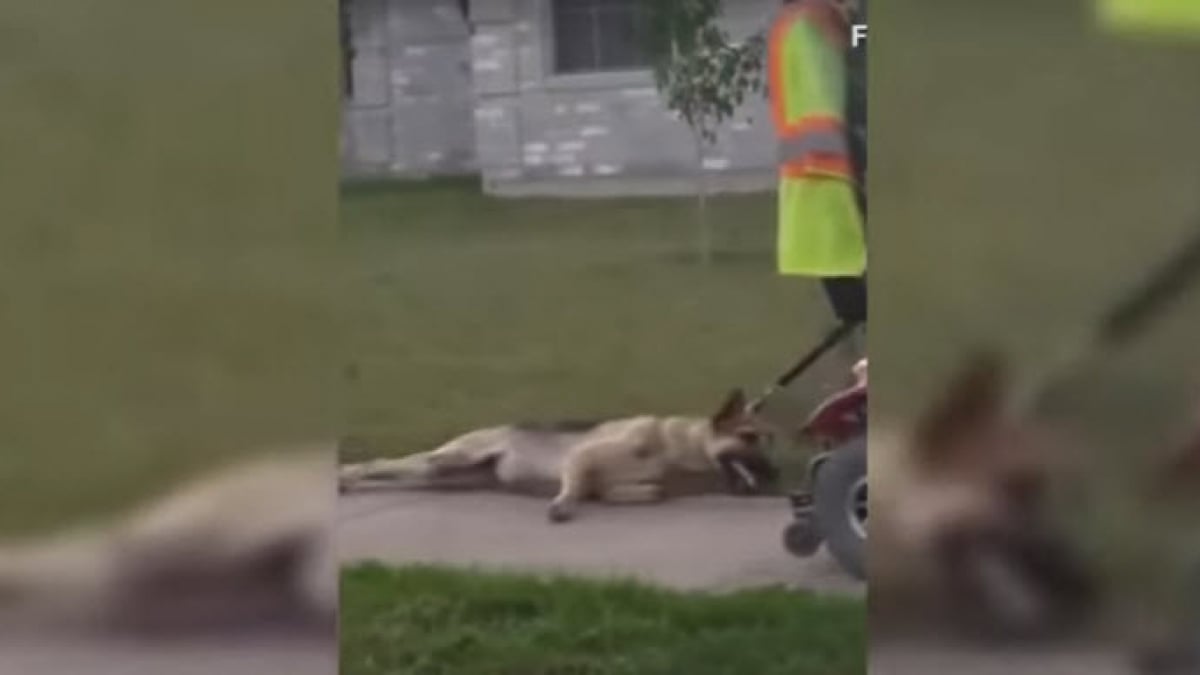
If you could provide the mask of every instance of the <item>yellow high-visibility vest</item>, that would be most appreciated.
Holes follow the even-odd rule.
[[[1100,0],[1098,5],[1100,20],[1106,29],[1121,33],[1150,36],[1155,35],[1165,37],[1193,37],[1200,36],[1200,1],[1194,0]]]
[[[850,28],[828,0],[801,0],[785,6],[773,25],[768,42],[768,76],[773,118],[779,142],[779,192],[778,265],[781,274],[826,277],[860,276],[866,272],[867,258],[863,216],[857,203],[844,115],[847,81],[845,58],[850,39]]]

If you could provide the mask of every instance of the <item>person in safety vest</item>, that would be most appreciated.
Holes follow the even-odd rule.
[[[778,261],[780,274],[819,277],[838,320],[858,325],[866,322],[866,67],[865,41],[852,45],[854,24],[865,24],[865,0],[786,0],[772,26],[768,41],[768,86],[779,149],[779,206]]]

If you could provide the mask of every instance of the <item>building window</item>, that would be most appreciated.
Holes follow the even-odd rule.
[[[555,72],[565,74],[645,69],[651,65],[648,51],[645,46],[647,15],[644,9],[644,0],[552,0],[553,9],[554,57]]]

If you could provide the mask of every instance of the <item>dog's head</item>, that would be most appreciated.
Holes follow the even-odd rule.
[[[1054,526],[1047,499],[1056,462],[1067,448],[1036,422],[1007,413],[1004,363],[992,354],[976,356],[951,380],[943,395],[920,417],[905,450],[908,477],[872,522],[887,522],[911,552],[932,563],[932,590],[985,627],[1009,630],[1041,630],[1055,626],[1086,608],[1090,600],[1091,580]]]
[[[918,420],[911,446],[919,470],[930,478],[946,484],[968,485],[999,514],[1027,514],[1040,508],[1054,449],[1048,435],[1037,425],[1027,420],[1015,419],[1006,412],[1007,386],[1004,364],[995,354],[983,353],[974,357],[951,379],[943,394]]]
[[[767,453],[771,441],[769,432],[762,427],[748,410],[748,402],[743,390],[737,389],[731,392],[715,414],[709,420],[711,432],[707,441],[705,451],[709,458],[720,468],[732,491],[745,494],[762,493],[773,487],[778,478],[778,470],[771,461]]]

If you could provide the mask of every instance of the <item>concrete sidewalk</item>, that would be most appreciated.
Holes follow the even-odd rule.
[[[1113,645],[1053,645],[1038,649],[1013,649],[987,648],[932,642],[881,642],[873,639],[870,646],[868,673],[872,675],[955,675],[961,674],[980,675],[1136,675],[1127,657]]]
[[[793,557],[782,548],[781,535],[791,517],[785,499],[708,496],[675,500],[652,506],[585,505],[575,521],[557,525],[547,522],[545,501],[521,496],[489,493],[416,493],[370,492],[343,496],[339,506],[338,543],[342,562],[376,560],[392,564],[433,563],[599,576],[631,577],[680,589],[724,590],[769,585],[783,585],[823,592],[862,593],[864,585],[847,576],[824,551],[809,560]]]
[[[11,631],[8,626],[0,636],[0,673],[18,675],[207,675],[211,673],[226,675],[267,675],[277,673],[292,675],[334,675],[337,671],[338,655],[335,635],[302,639],[272,636],[248,636],[240,639],[198,637],[173,640],[138,640],[33,630]]]
[[[780,536],[790,517],[785,501],[779,498],[700,497],[676,500],[653,506],[586,506],[575,521],[558,525],[547,523],[545,501],[512,495],[481,493],[398,493],[381,491],[343,496],[339,506],[338,542],[343,563],[374,559],[389,564],[432,563],[527,571],[561,572],[596,577],[625,576],[687,590],[726,590],[778,584],[821,592],[863,594],[866,586],[848,577],[824,551],[810,559],[794,558],[783,549]],[[1124,675],[1130,672],[1123,657],[1110,646],[1058,646],[1038,652],[1009,652],[943,644],[913,643],[880,643],[871,647],[869,673],[881,675],[939,675],[945,673],[1027,675]]]

